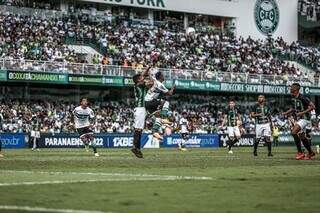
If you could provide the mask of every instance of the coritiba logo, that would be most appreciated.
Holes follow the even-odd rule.
[[[260,32],[266,35],[270,35],[274,33],[278,27],[280,15],[279,17],[279,8],[277,4],[276,0],[257,0],[255,6],[254,10],[254,14],[255,22],[257,27]]]

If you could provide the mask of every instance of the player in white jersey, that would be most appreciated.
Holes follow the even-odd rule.
[[[169,102],[165,100],[160,98],[160,95],[170,96],[174,93],[175,89],[175,85],[169,90],[167,89],[163,83],[164,81],[164,77],[162,73],[158,71],[153,79],[153,85],[148,91],[145,97],[145,104],[146,108],[149,113],[153,113],[158,110],[161,110],[161,116],[166,119],[169,109]]]
[[[187,112],[183,111],[185,112],[182,112],[182,117],[179,122],[180,132],[182,140],[181,143],[178,144],[178,149],[182,151],[187,151],[185,145],[188,139],[189,135],[189,123],[187,119]]]
[[[94,154],[97,158],[99,155],[97,152],[96,144],[94,140],[94,137],[92,129],[93,125],[92,125],[91,121],[94,117],[94,113],[92,109],[88,106],[88,100],[85,98],[81,98],[80,101],[80,106],[76,107],[73,111],[74,120],[75,126],[77,131],[80,136],[80,139],[84,144],[87,151],[89,150],[90,141],[94,152]]]

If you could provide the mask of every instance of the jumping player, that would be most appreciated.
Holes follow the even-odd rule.
[[[238,142],[241,137],[240,131],[240,127],[242,124],[241,119],[241,115],[239,111],[236,107],[236,105],[235,101],[231,100],[229,103],[228,107],[225,109],[224,118],[222,124],[222,128],[227,122],[227,130],[229,139],[228,146],[228,152],[229,154],[233,154],[232,148],[234,145],[234,144]]]
[[[133,76],[134,88],[134,94],[135,98],[134,107],[134,134],[133,147],[131,150],[137,158],[143,158],[143,155],[141,151],[141,141],[140,143],[142,132],[145,126],[145,121],[147,113],[146,111],[145,104],[145,97],[147,93],[148,88],[153,84],[153,81],[146,82],[146,77],[148,77],[150,68],[147,68],[146,71],[140,74],[137,74]]]
[[[255,138],[253,155],[257,157],[257,150],[260,140],[264,140],[267,146],[268,150],[268,156],[272,157],[273,155],[271,151],[272,147],[271,138],[271,129],[273,128],[272,123],[272,121],[270,109],[265,103],[265,96],[263,95],[259,95],[258,99],[258,103],[255,107],[255,111],[251,113],[251,117],[255,118],[256,138]]]
[[[292,96],[293,96],[291,108],[286,112],[282,113],[285,116],[292,114],[295,119],[295,123],[291,130],[297,149],[296,159],[299,160],[303,159],[308,160],[314,159],[315,155],[311,147],[311,141],[306,135],[306,131],[307,127],[311,124],[310,120],[311,116],[311,111],[315,109],[314,103],[310,101],[310,99],[300,93],[300,85],[297,83],[292,83],[290,90]],[[301,142],[307,150],[308,154],[306,156],[302,150]]]
[[[152,86],[148,91],[145,97],[145,105],[148,112],[152,114],[156,112],[154,111],[161,110],[161,117],[166,118],[168,114],[169,108],[170,105],[168,101],[159,98],[160,95],[168,96],[172,96],[175,90],[175,86],[174,86],[169,90],[167,89],[163,83],[164,81],[164,76],[161,72],[157,72],[154,77],[153,80],[153,84]]]
[[[74,120],[77,131],[80,136],[80,140],[82,141],[85,146],[85,147],[88,152],[90,141],[92,146],[93,150],[95,156],[98,157],[99,155],[97,152],[96,144],[94,140],[94,137],[92,129],[93,127],[92,121],[94,117],[94,113],[92,109],[88,106],[88,100],[85,98],[81,98],[80,101],[80,106],[76,107],[73,111]]]

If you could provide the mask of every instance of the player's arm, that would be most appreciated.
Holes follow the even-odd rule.
[[[294,111],[293,107],[292,109],[291,107],[290,109],[282,113],[283,116],[287,116],[293,113]]]
[[[225,114],[222,121],[221,127],[224,127],[227,120],[227,115]]]
[[[237,119],[238,120],[237,125],[239,128],[242,124],[242,116],[239,112],[238,114]]]
[[[175,91],[176,87],[176,85],[172,85],[174,86],[165,94],[168,96],[172,96]]]
[[[259,113],[251,112],[250,115],[252,118],[258,117],[262,115],[262,113]]]
[[[95,114],[94,116],[94,112],[91,108],[89,118],[91,128],[93,128],[95,123],[95,118],[94,120]]]
[[[301,116],[305,114],[310,112],[315,109],[315,106],[313,102],[306,98],[304,101],[306,101],[308,104],[308,108],[304,111],[297,113],[296,114],[297,116]]]

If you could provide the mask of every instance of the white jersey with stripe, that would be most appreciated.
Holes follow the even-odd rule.
[[[179,122],[180,128],[181,129],[180,132],[183,133],[188,133],[188,120],[185,118],[181,118]]]
[[[75,126],[77,129],[86,127],[90,126],[90,119],[92,119],[94,118],[94,114],[93,110],[90,107],[82,108],[80,105],[73,110],[74,119],[75,123]]]
[[[160,94],[165,94],[169,91],[164,85],[164,84],[159,81],[155,79],[154,78],[154,83],[153,85],[148,91],[145,97],[145,101],[150,101],[154,100],[158,98]]]

